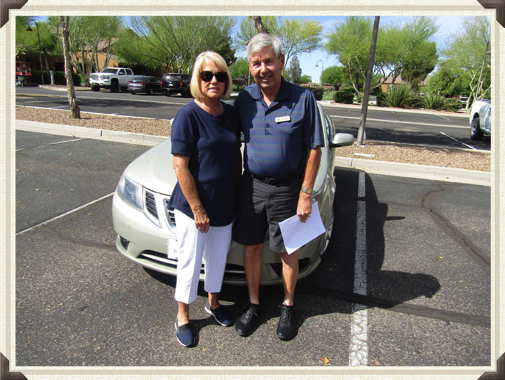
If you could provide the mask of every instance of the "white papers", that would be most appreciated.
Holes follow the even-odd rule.
[[[300,221],[297,215],[294,216],[284,221],[279,223],[287,253],[290,254],[309,242],[326,231],[321,219],[321,217],[318,206],[318,202],[315,202],[312,206],[312,212],[310,218],[304,223]]]

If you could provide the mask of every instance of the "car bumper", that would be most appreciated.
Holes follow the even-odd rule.
[[[171,275],[177,275],[177,260],[168,258],[167,254],[170,243],[174,244],[177,236],[174,227],[161,211],[162,207],[158,206],[159,214],[163,216],[159,218],[160,226],[155,225],[143,212],[132,207],[124,202],[116,193],[113,198],[112,212],[114,229],[118,235],[116,241],[116,247],[120,253],[129,259],[147,268]],[[326,246],[326,234],[323,234],[298,250],[299,268],[299,279],[306,277],[319,265],[321,256]],[[243,285],[247,285],[244,268],[244,246],[232,241],[231,247],[227,257],[227,263],[223,283]],[[282,276],[282,265],[279,254],[269,249],[269,242],[265,241],[263,252],[262,268],[260,285],[278,285],[283,283]],[[330,217],[332,204],[331,192],[327,190],[320,200],[322,218],[325,225]],[[203,263],[200,273],[200,281],[205,280],[205,267]],[[158,203],[167,197],[156,193],[156,199]]]

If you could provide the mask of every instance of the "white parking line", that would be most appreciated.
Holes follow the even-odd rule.
[[[367,121],[375,121],[389,123],[401,124],[420,125],[425,125],[441,127],[445,128],[449,128],[468,129],[471,127],[467,126],[458,126],[439,124],[428,123],[412,122],[399,121],[391,120],[379,119],[367,118]],[[353,119],[360,120],[360,117],[339,116],[335,115],[330,115],[330,117],[334,118]]]
[[[354,286],[353,293],[366,296],[368,283],[367,278],[366,229],[366,202],[360,199],[365,197],[365,172],[359,172],[358,198],[357,213],[357,223],[356,248],[355,257]],[[368,366],[368,330],[367,307],[359,304],[353,304],[353,313],[351,327],[351,337],[349,357],[349,366]]]
[[[469,148],[473,150],[477,150],[477,149],[471,146],[456,139],[450,136],[443,132],[440,132],[440,133],[449,138]]]
[[[100,201],[113,195],[115,193],[114,192],[107,195],[97,199],[79,207],[60,215],[44,222],[20,232],[16,234],[16,236],[21,235],[27,232],[54,221],[58,219],[63,217],[80,210],[84,208]]]

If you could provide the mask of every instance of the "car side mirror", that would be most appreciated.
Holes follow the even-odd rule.
[[[334,137],[332,142],[330,143],[330,147],[333,148],[352,145],[354,142],[354,137],[352,134],[344,133],[337,133]]]

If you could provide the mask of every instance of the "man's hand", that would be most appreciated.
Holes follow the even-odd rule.
[[[304,223],[306,222],[312,211],[312,205],[310,195],[307,194],[303,192],[300,192],[300,194],[297,209],[297,215],[300,221]]]
[[[206,212],[204,208],[202,207],[197,207],[193,212],[194,215],[195,225],[198,230],[203,233],[207,233],[209,231],[210,227],[210,221]]]

